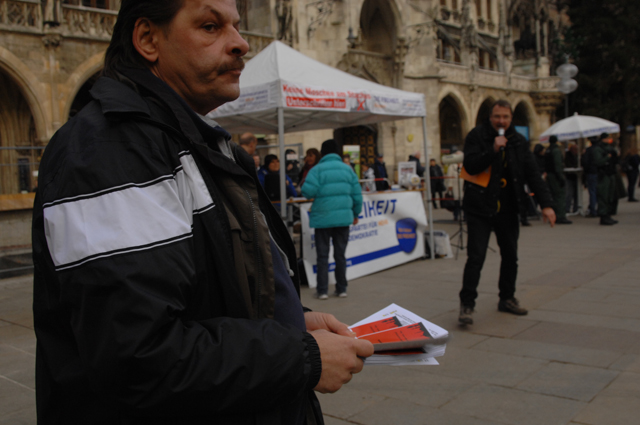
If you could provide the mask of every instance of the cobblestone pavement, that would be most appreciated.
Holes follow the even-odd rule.
[[[363,424],[496,425],[561,425],[565,424],[610,425],[639,423],[640,412],[640,205],[621,200],[617,218],[621,223],[612,227],[600,226],[597,219],[573,217],[574,224],[552,228],[537,221],[520,230],[520,262],[517,297],[531,311],[527,316],[519,317],[497,312],[497,286],[499,254],[489,251],[481,280],[474,325],[464,328],[457,325],[458,297],[466,253],[463,249],[459,258],[418,261],[349,282],[349,298],[321,301],[312,298],[313,289],[302,288],[303,303],[315,310],[331,312],[349,325],[394,302],[449,330],[453,337],[439,366],[403,367],[367,366],[336,394],[320,395],[327,425]],[[0,280],[0,424],[35,424],[34,381],[35,342],[31,310],[31,275]],[[435,210],[436,228],[454,234],[458,226],[447,220],[452,214],[442,210]],[[493,236],[490,246],[498,250]]]

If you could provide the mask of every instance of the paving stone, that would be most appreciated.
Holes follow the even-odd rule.
[[[324,415],[323,420],[324,418],[325,425],[346,425],[354,423],[352,422],[348,422],[341,419],[332,417],[330,416]]]
[[[581,412],[574,419],[577,423],[591,425],[626,425],[638,422],[638,418],[640,418],[640,386],[640,374],[628,372],[619,375],[617,379],[603,391]]]
[[[637,373],[640,373],[640,354],[627,354],[620,357],[616,362],[609,366],[609,369],[613,370],[626,371]]]
[[[323,414],[336,418],[347,419],[374,405],[383,401],[387,397],[383,395],[378,395],[373,392],[365,392],[358,388],[363,388],[362,383],[357,387],[351,384],[362,381],[362,374],[367,372],[362,372],[361,374],[355,375],[352,381],[340,389],[337,393],[329,394],[317,394],[319,400],[322,406]]]
[[[599,327],[571,324],[542,322],[531,327],[512,338],[516,340],[524,340],[563,345],[599,350],[604,349],[622,353],[627,352],[635,346],[638,337],[638,333],[624,330],[606,329]]]
[[[504,424],[525,425],[566,425],[577,413],[583,409],[586,403],[560,398],[490,385],[483,385],[472,388],[460,397],[446,405],[443,409],[460,414],[482,418]]]
[[[640,319],[621,317],[599,316],[592,314],[585,314],[564,312],[536,310],[529,313],[526,319],[559,323],[580,325],[610,329],[623,330],[634,332],[640,332],[640,324]],[[640,338],[640,333],[636,336]]]
[[[612,351],[588,349],[558,344],[551,344],[532,341],[527,341],[497,338],[489,338],[473,346],[474,349],[533,358],[604,368],[610,367],[615,362],[619,360],[621,356],[620,354]]]
[[[398,424],[405,425],[443,424],[450,425],[499,425],[499,422],[479,419],[471,415],[461,415],[456,412],[435,409],[424,406],[414,404],[404,400],[396,400],[388,399],[350,418],[355,424],[382,425]]]
[[[34,409],[35,411],[35,392],[33,389],[27,388],[0,375],[0,412],[2,412],[0,418],[23,410]]]
[[[571,313],[584,314],[592,316],[596,316],[626,318],[640,319],[640,309],[636,306],[632,304],[611,303],[603,301],[596,302],[590,301],[581,301],[577,300],[571,301],[564,299],[558,299],[549,302],[539,307],[538,310]]]
[[[10,414],[4,414],[0,415],[0,425],[32,425],[36,424],[37,420],[35,407],[29,407],[14,412]]]
[[[350,388],[376,395],[383,398],[387,397],[410,402],[431,407],[440,407],[469,388],[468,379],[453,378],[437,374],[430,373],[436,366],[395,367],[391,366],[367,366],[365,370],[355,377],[349,384]]]
[[[429,373],[464,379],[471,383],[480,382],[511,387],[515,386],[544,367],[548,363],[543,360],[514,356],[471,349],[460,350],[448,347],[445,356],[438,358],[441,366],[432,368]]]
[[[517,386],[518,389],[544,394],[567,398],[575,400],[587,402],[594,398],[599,392],[618,376],[618,372],[606,369],[567,364],[552,362],[532,376],[528,378]]]
[[[587,271],[565,270],[553,270],[553,271],[526,281],[526,285],[540,285],[556,287],[565,287],[576,288],[587,282],[591,281],[601,276],[603,272],[593,271],[589,272]]]

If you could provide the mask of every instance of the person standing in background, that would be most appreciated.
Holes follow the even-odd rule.
[[[552,135],[549,140],[549,146],[545,155],[546,161],[547,183],[553,199],[553,206],[556,216],[556,224],[572,224],[572,222],[566,218],[566,212],[565,208],[566,198],[566,182],[563,170],[564,168],[563,163],[564,163],[561,150],[558,145],[556,136]]]
[[[256,151],[258,141],[254,134],[248,132],[241,135],[239,139],[239,144],[248,154],[252,156]]]
[[[441,167],[436,163],[435,159],[431,159],[429,169],[430,179],[431,193],[433,208],[437,209],[436,199],[442,199],[443,195],[446,190],[444,182],[444,175]],[[439,195],[436,197],[436,193]]]
[[[596,144],[592,153],[593,164],[597,167],[598,173],[597,192],[598,206],[597,210],[601,225],[613,225],[619,222],[611,217],[615,212],[617,202],[616,193],[616,162],[617,154],[611,145],[608,133],[603,133],[600,137],[598,143]]]
[[[639,174],[640,160],[640,156],[636,147],[632,147],[626,154],[623,160],[623,164],[624,170],[627,176],[628,182],[627,192],[628,196],[628,202],[638,202],[638,199],[635,198],[635,186],[638,179]]]
[[[375,181],[376,185],[376,189],[379,191],[389,190],[390,186],[388,180],[388,175],[385,162],[382,154],[376,153],[376,157],[373,166],[374,172],[376,179],[386,179],[384,180]]]
[[[578,211],[578,191],[579,187],[578,180],[578,176],[576,172],[565,173],[566,184],[566,190],[565,209],[566,213],[574,213]],[[578,168],[578,147],[575,143],[569,144],[569,146],[565,156],[565,168],[575,169]]]
[[[595,147],[598,141],[597,136],[589,138],[591,144],[585,151],[582,157],[582,163],[585,179],[585,184],[588,190],[589,196],[589,211],[588,218],[593,218],[598,217],[597,207],[598,203],[597,196],[598,174],[598,168],[594,161],[594,153]]]
[[[424,177],[425,168],[426,167],[421,164],[420,160],[421,156],[421,151],[417,151],[410,155],[407,161],[411,161],[416,163],[416,173],[420,178]]]
[[[319,163],[311,169],[302,188],[302,195],[308,199],[314,199],[310,213],[310,227],[315,229],[315,242],[317,253],[317,280],[316,297],[325,301],[328,297],[329,250],[331,241],[333,242],[335,266],[336,289],[335,295],[341,298],[347,297],[347,284],[346,273],[347,265],[345,253],[349,239],[349,226],[357,224],[359,215],[362,209],[362,194],[358,179],[352,168],[343,162],[340,153],[338,144],[332,138],[322,144],[321,153],[322,157]]]
[[[321,154],[318,150],[314,148],[307,149],[306,155],[304,159],[304,165],[300,171],[299,180],[299,188],[303,185],[307,175],[310,170],[319,162],[321,158]]]

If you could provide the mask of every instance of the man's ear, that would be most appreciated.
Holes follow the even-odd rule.
[[[132,40],[134,47],[140,55],[150,63],[156,63],[159,54],[158,49],[158,35],[160,28],[146,18],[140,18],[135,22],[132,38]]]

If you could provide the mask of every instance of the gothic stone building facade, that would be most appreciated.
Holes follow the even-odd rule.
[[[566,20],[550,0],[237,0],[242,20],[242,32],[251,47],[250,58],[275,39],[283,41],[310,57],[363,78],[404,90],[425,93],[429,157],[438,157],[455,146],[461,148],[467,132],[488,116],[490,103],[499,98],[510,100],[515,109],[514,123],[533,140],[554,121],[554,111],[563,99],[555,88],[557,81],[551,71],[557,64],[551,63],[553,41]],[[29,224],[39,156],[53,133],[86,103],[89,89],[99,74],[119,5],[119,0],[0,0],[0,227],[0,248],[30,245]],[[409,154],[422,150],[422,129],[420,120],[407,120],[371,126],[290,134],[286,136],[286,144],[301,144],[303,148],[318,147],[324,139],[335,137],[343,143],[364,145],[374,149],[362,150],[369,161],[374,150],[382,153],[391,172],[397,162],[406,160]],[[266,143],[275,143],[275,138],[265,136]]]

